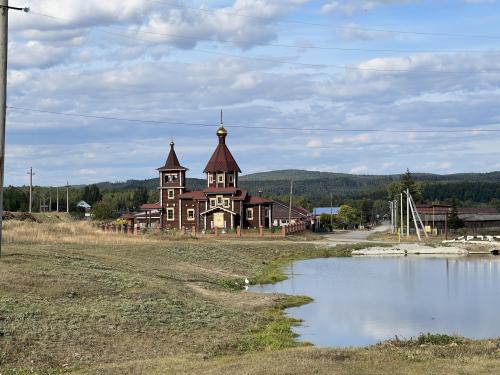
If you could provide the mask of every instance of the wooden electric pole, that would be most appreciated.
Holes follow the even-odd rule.
[[[67,180],[66,191],[66,199],[67,197],[66,202],[67,200],[66,205],[66,212],[69,213],[69,183]]]
[[[331,191],[330,196],[330,220],[331,230],[333,233],[333,194]]]
[[[6,106],[6,97],[7,93],[6,89],[7,85],[7,56],[8,34],[8,0],[0,0],[0,5],[3,9],[0,9],[0,70],[1,68],[0,77],[0,257],[1,255],[2,227],[3,207],[3,195],[4,173],[5,143]]]
[[[56,190],[56,212],[59,212],[59,188],[57,185]]]
[[[0,258],[1,256],[2,228],[3,204],[4,167],[5,161],[5,139],[6,117],[7,81],[7,70],[8,48],[8,13],[9,9],[20,10],[28,12],[30,8],[25,8],[9,7],[8,0],[0,0]]]
[[[288,225],[291,225],[291,221],[292,205],[293,187],[293,180],[291,180],[290,188],[290,192],[289,205]]]
[[[33,185],[32,187],[33,181],[33,175],[35,175],[35,174],[32,169],[32,167],[30,167],[30,171],[27,173],[30,177],[29,194],[29,213],[33,212],[32,211],[32,197]]]

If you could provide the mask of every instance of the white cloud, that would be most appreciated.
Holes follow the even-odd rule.
[[[368,11],[377,8],[381,6],[394,5],[407,4],[413,2],[412,0],[372,0],[368,1],[362,0],[340,0],[338,1],[329,1],[324,4],[321,8],[321,12],[324,13],[340,12],[348,14],[352,14],[356,12],[363,11]]]
[[[349,173],[354,174],[362,174],[367,173],[370,171],[370,167],[369,167],[366,165],[358,165],[360,166],[356,166],[350,169]]]
[[[200,12],[192,8],[172,9],[166,12],[158,12],[151,14],[147,23],[138,27],[132,27],[130,31],[144,38],[144,33],[151,34],[150,41],[165,42],[181,48],[189,49],[195,47],[198,42],[210,40],[229,42],[242,49],[247,49],[257,45],[265,44],[277,36],[271,26],[278,16],[282,16],[298,6],[305,4],[309,0],[266,1],[262,0],[238,0],[231,6],[218,9],[212,12]]]

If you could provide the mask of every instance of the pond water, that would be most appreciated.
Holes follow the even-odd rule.
[[[251,291],[270,293],[284,293],[292,295],[307,295],[314,299],[313,303],[285,310],[289,316],[303,320],[302,324],[293,330],[300,335],[299,340],[310,342],[320,347],[333,346],[364,346],[395,337],[404,338],[416,337],[421,333],[437,333],[456,334],[471,338],[500,337],[500,257],[407,257],[362,257],[315,259],[296,262],[285,269],[289,279],[273,285],[252,286]]]

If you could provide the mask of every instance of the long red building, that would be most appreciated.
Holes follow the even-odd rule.
[[[248,228],[271,227],[273,201],[265,198],[252,196],[245,190],[238,187],[238,180],[241,170],[226,144],[227,131],[221,123],[217,131],[218,145],[203,171],[206,175],[206,188],[198,191],[188,191],[186,184],[186,174],[188,169],[181,165],[175,151],[173,142],[170,143],[170,151],[164,166],[158,168],[160,181],[160,195],[161,227],[168,229],[183,229],[210,230],[216,228],[223,229]]]

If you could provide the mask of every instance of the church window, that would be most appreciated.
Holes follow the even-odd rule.
[[[167,208],[166,213],[167,211],[167,220],[169,221],[173,221],[175,219],[175,215],[174,208]]]
[[[175,190],[173,189],[169,189],[168,192],[168,197],[169,199],[173,199],[175,195]]]
[[[247,219],[249,220],[253,220],[253,208],[247,208]]]
[[[220,196],[215,197],[217,198],[217,205],[221,206],[223,202],[223,197],[219,195]]]
[[[217,177],[217,182],[220,183],[224,183],[224,174],[218,174]]]
[[[214,177],[213,174],[209,174],[209,182],[211,185],[214,181]]]
[[[210,207],[212,208],[216,207],[217,200],[214,198],[210,198]]]
[[[193,209],[188,209],[187,212],[187,216],[188,220],[193,221],[195,218],[195,210]]]
[[[166,174],[164,178],[166,184],[167,183],[171,183],[176,181],[177,179],[177,175],[175,174]]]
[[[225,208],[229,208],[230,206],[230,200],[229,198],[225,198],[223,201],[223,205]]]
[[[229,177],[229,183],[234,183],[234,175],[230,174]]]

